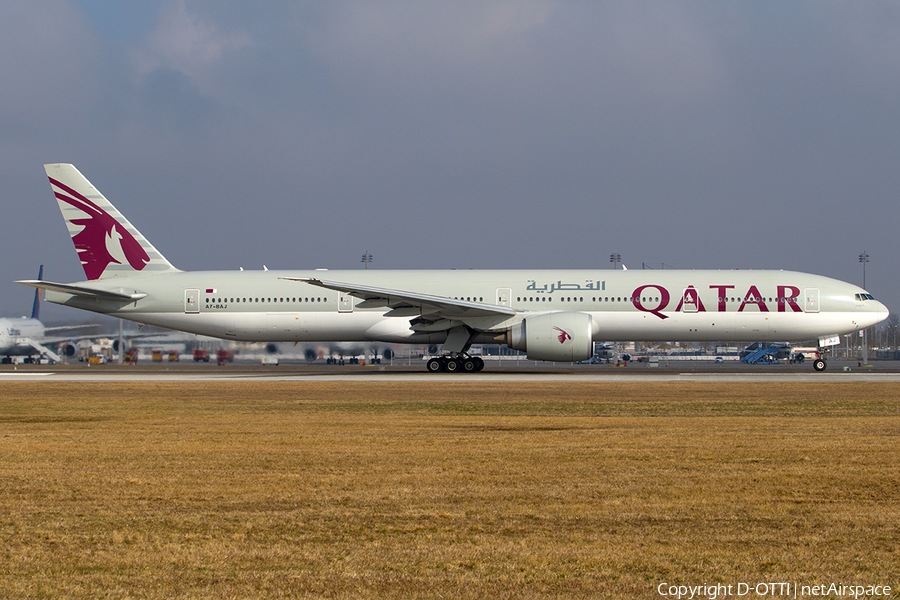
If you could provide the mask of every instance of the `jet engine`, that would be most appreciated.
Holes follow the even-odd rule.
[[[507,344],[511,348],[526,352],[529,360],[572,362],[590,359],[593,353],[592,324],[591,314],[575,312],[554,312],[529,317],[512,327],[508,334]]]

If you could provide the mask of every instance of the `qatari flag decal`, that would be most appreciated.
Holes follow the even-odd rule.
[[[213,288],[207,288],[205,293],[209,294],[213,294],[217,293],[217,289]]]

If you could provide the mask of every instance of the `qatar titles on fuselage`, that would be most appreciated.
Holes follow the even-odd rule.
[[[823,276],[791,271],[759,270],[528,270],[180,271],[165,259],[72,165],[56,164],[45,167],[88,280],[71,284],[36,281],[21,282],[46,289],[47,301],[154,325],[231,340],[309,342],[350,341],[443,344],[444,361],[466,361],[470,344],[498,343],[522,350],[535,360],[584,360],[592,355],[592,341],[820,341],[867,328],[887,318],[889,310],[861,287]]]

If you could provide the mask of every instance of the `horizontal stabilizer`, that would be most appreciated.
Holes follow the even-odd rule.
[[[124,302],[132,302],[143,298],[148,295],[144,293],[128,293],[103,290],[68,284],[63,284],[37,280],[21,280],[15,282],[25,285],[56,292],[97,299]]]

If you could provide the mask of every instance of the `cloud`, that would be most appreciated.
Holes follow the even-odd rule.
[[[184,0],[174,0],[162,7],[158,25],[148,34],[142,49],[138,51],[135,60],[139,75],[146,75],[161,69],[170,69],[183,74],[202,85],[209,80],[207,74],[231,54],[250,45],[252,39],[246,34],[239,31],[222,31],[210,20],[188,11]]]
[[[638,97],[661,103],[701,97],[717,85],[724,73],[716,38],[708,29],[708,18],[699,7],[668,2],[575,4],[537,0],[521,2],[457,2],[444,4],[347,2],[329,3],[315,29],[308,32],[309,46],[345,88],[388,97],[398,89],[415,96],[429,96],[436,90],[484,100],[486,90],[526,91],[540,95],[587,94],[591,97],[632,102]],[[517,96],[516,101],[527,101],[527,97]]]
[[[4,136],[34,135],[41,128],[56,128],[64,124],[89,107],[100,84],[97,63],[102,61],[101,52],[88,25],[79,13],[66,0],[38,0],[29,3],[6,2],[0,4],[0,53],[4,58],[0,63],[0,78],[3,82],[3,92],[0,96],[0,120]]]
[[[516,46],[525,36],[546,21],[554,11],[552,3],[539,0],[516,2],[504,0],[499,2],[464,1],[444,4],[430,4],[398,1],[381,3],[359,1],[331,3],[325,9],[321,28],[314,35],[316,45],[330,61],[362,64],[389,70],[401,70],[423,68],[430,71],[437,66],[454,69],[468,68]]]

